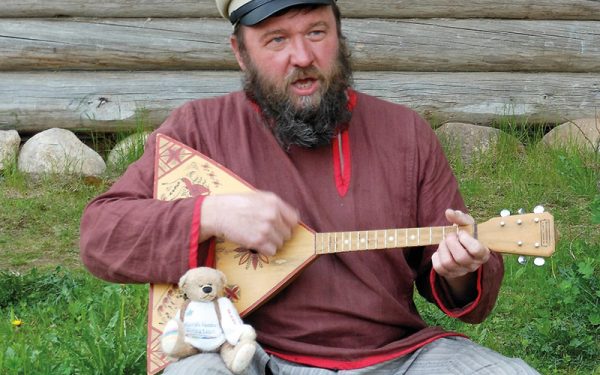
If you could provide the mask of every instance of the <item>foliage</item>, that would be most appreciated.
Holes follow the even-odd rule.
[[[582,374],[599,373],[600,337],[600,265],[597,255],[600,251],[600,196],[597,185],[600,181],[600,155],[573,147],[550,148],[538,142],[543,132],[522,133],[523,127],[504,123],[502,128],[511,133],[500,138],[495,148],[486,154],[482,154],[469,164],[464,163],[459,155],[453,153],[454,145],[445,145],[465,198],[474,217],[483,220],[497,215],[502,208],[509,208],[513,212],[522,207],[531,209],[540,203],[554,215],[556,228],[560,234],[555,255],[549,259],[546,267],[536,267],[530,262],[524,266],[518,264],[513,256],[505,256],[505,277],[496,308],[486,321],[478,325],[468,325],[448,318],[433,306],[419,299],[418,306],[427,322],[468,334],[473,339],[506,355],[523,358],[543,374]],[[513,136],[527,144],[525,148],[520,147]]]
[[[551,149],[538,142],[546,129],[529,127],[508,118],[496,126],[517,137],[502,136],[494,148],[477,156],[468,164],[462,161],[452,145],[445,146],[471,214],[480,221],[496,216],[501,209],[532,208],[541,203],[553,214],[560,237],[556,253],[544,267],[536,267],[530,262],[524,266],[518,264],[513,256],[505,256],[505,277],[496,308],[484,323],[468,325],[449,318],[432,305],[418,298],[417,305],[425,320],[468,335],[474,340],[506,355],[522,358],[544,374],[600,374],[599,358],[600,316],[600,262],[597,255],[600,251],[600,154],[569,147]],[[6,168],[0,177],[0,279],[0,362],[0,374],[141,374],[145,372],[147,286],[107,284],[82,271],[78,256],[78,227],[83,207],[94,196],[107,189],[112,178],[138,157],[133,155],[104,179],[87,179],[46,176],[33,181],[13,168]],[[114,143],[117,138],[103,139],[98,136],[93,141],[96,145]]]
[[[106,284],[84,274],[58,268],[53,270],[39,271],[35,269],[25,274],[2,272],[0,276],[0,288],[15,285],[10,293],[3,294],[0,309],[0,335],[4,338],[0,344],[0,374],[143,374],[145,369],[145,351],[147,292],[146,286]]]

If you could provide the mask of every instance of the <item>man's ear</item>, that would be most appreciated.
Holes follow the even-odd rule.
[[[239,66],[240,66],[241,70],[245,71],[246,67],[241,56],[241,53],[239,49],[239,46],[237,38],[235,35],[231,35],[230,38],[230,44],[235,56]]]

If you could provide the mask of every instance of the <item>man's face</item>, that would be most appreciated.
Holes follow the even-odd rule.
[[[271,17],[255,26],[242,28],[237,34],[240,40],[233,36],[231,42],[240,66],[244,71],[244,89],[249,98],[259,105],[268,124],[281,144],[286,148],[293,144],[305,147],[313,147],[329,144],[341,124],[347,123],[351,115],[347,105],[347,88],[351,85],[352,76],[345,43],[339,36],[334,14],[330,6],[292,9],[280,15]]]
[[[264,85],[268,85],[280,95],[285,95],[297,109],[318,106],[323,95],[330,85],[336,66],[339,48],[339,41],[334,14],[328,5],[314,8],[293,9],[279,16],[273,16],[254,26],[244,28],[243,33],[245,51],[239,51],[237,41],[231,41],[239,63],[243,70],[250,71],[258,76]]]

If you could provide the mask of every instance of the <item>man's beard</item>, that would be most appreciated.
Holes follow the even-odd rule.
[[[348,107],[347,89],[352,85],[352,73],[346,47],[341,40],[337,59],[331,72],[326,75],[313,66],[305,68],[295,68],[282,82],[276,83],[271,82],[263,76],[253,64],[248,55],[243,52],[246,68],[244,79],[244,91],[249,98],[258,104],[268,125],[277,139],[284,149],[288,150],[291,145],[312,148],[330,144],[332,139],[340,129],[350,121],[351,113]],[[316,78],[320,84],[317,92],[310,96],[293,97],[290,93],[291,83],[306,77]]]

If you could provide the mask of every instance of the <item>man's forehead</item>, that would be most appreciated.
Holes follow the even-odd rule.
[[[263,36],[274,33],[285,32],[291,32],[295,30],[303,31],[317,27],[324,27],[326,28],[333,27],[335,21],[332,14],[319,11],[321,9],[302,9],[292,8],[294,9],[283,11],[284,13],[277,14],[266,19],[258,24],[251,26],[245,26],[250,33]]]
[[[233,25],[239,23],[248,26],[254,25],[262,21],[271,16],[291,7],[307,5],[329,5],[333,4],[335,0],[216,0],[216,4],[221,15],[225,18],[229,19]]]

